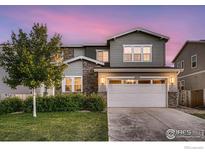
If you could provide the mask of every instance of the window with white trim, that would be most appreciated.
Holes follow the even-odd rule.
[[[181,61],[177,62],[177,66],[175,67],[180,68],[181,66],[180,65],[181,63],[179,62]]]
[[[184,90],[185,88],[185,80],[181,80],[180,82],[179,80],[179,88],[180,90]]]
[[[184,60],[182,60],[181,63],[181,69],[184,69]]]
[[[67,78],[66,76],[64,80],[65,92],[82,92],[82,77],[80,76],[68,76]]]
[[[152,60],[152,46],[150,45],[124,45],[123,48],[123,61],[126,62],[151,62]]]
[[[193,55],[192,57],[191,55],[191,68],[196,68],[197,66],[197,55]]]
[[[96,50],[96,59],[99,61],[104,62],[108,62],[109,60],[109,54],[107,50]]]

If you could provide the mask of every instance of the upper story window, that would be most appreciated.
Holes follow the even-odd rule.
[[[178,68],[182,67],[180,65],[180,62],[177,62],[176,67]]]
[[[176,67],[180,69],[184,69],[184,60],[180,60],[182,61],[177,62]]]
[[[184,69],[184,60],[182,60],[181,63],[181,69]]]
[[[191,68],[196,68],[197,66],[197,55],[193,55],[192,57],[191,55]]]
[[[152,45],[124,45],[123,48],[123,61],[126,62],[151,62],[152,60]]]
[[[96,50],[96,58],[98,61],[107,62],[109,61],[109,55],[107,50]]]

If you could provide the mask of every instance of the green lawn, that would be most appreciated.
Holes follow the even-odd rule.
[[[13,115],[15,114],[0,115],[0,141],[107,141],[108,139],[107,117],[106,113],[82,112],[52,112],[50,113],[38,113],[38,118],[33,118],[31,113],[24,113]]]
[[[205,119],[205,114],[192,114],[195,116]]]

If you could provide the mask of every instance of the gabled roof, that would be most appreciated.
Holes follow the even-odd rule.
[[[79,57],[75,57],[71,59],[64,61],[65,64],[71,63],[78,60],[84,60],[92,62],[100,65],[104,65],[104,63],[94,59],[88,57],[82,56],[77,56]]]
[[[68,45],[65,44],[60,47],[74,47],[79,48],[91,46],[107,46],[107,44],[105,43],[101,43],[95,44],[97,43],[94,43],[90,44],[66,44]]]
[[[192,43],[205,43],[205,40],[189,40],[187,41],[186,41],[180,50],[172,61],[172,63],[174,63],[183,50],[187,44]]]
[[[142,32],[153,36],[157,37],[161,39],[164,39],[168,41],[169,39],[169,37],[158,33],[156,33],[146,29],[138,27],[138,28],[133,29],[129,31],[115,35],[109,38],[108,37],[108,41],[122,36],[126,35],[130,33],[136,32],[139,31],[137,32]]]

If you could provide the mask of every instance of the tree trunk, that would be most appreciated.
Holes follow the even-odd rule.
[[[36,110],[36,88],[33,88],[33,117],[37,117]]]
[[[55,86],[53,86],[52,89],[52,95],[55,96]]]

